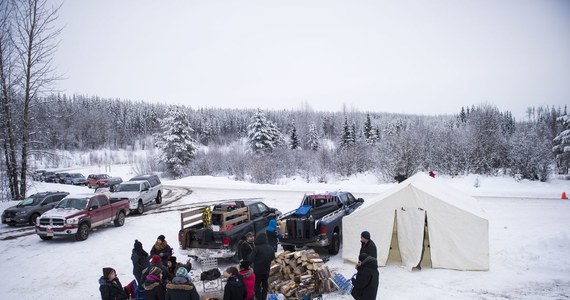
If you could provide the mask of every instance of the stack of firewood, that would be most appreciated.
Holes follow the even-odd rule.
[[[270,285],[269,289],[271,293],[282,294],[288,298],[301,298],[306,295],[327,293],[335,290],[336,288],[330,279],[331,274],[327,266],[325,266],[323,261],[314,250],[304,250],[300,251],[292,252],[287,251],[283,252],[277,252],[276,257],[271,266],[269,281]]]

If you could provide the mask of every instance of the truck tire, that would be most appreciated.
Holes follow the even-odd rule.
[[[29,225],[35,225],[36,221],[36,220],[40,215],[39,213],[35,213],[33,214],[32,214],[29,220]]]
[[[88,223],[82,223],[79,227],[78,231],[75,236],[77,241],[83,241],[87,239],[89,234],[89,226],[86,224]]]
[[[340,249],[340,237],[338,232],[334,232],[333,235],[331,243],[328,248],[328,250],[329,254],[334,255],[338,254]]]
[[[123,211],[120,211],[117,216],[114,222],[115,227],[119,227],[124,225],[125,219],[125,215]]]
[[[291,245],[282,245],[283,250],[286,251],[294,252],[295,250],[295,246]]]
[[[141,199],[140,201],[139,199],[138,204],[136,211],[137,214],[142,215],[144,212],[144,206]]]
[[[161,204],[162,202],[162,196],[160,190],[157,194],[157,196],[155,200],[156,204]]]
[[[44,236],[40,235],[39,237],[43,240],[50,240],[54,237],[48,236]]]

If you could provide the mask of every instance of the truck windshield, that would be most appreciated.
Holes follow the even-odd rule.
[[[135,191],[139,191],[140,189],[140,185],[138,184],[121,184],[119,185],[118,185],[115,191],[118,192]]]
[[[76,209],[81,210],[86,209],[88,203],[88,199],[69,198],[65,198],[56,206],[56,208],[71,209]]]

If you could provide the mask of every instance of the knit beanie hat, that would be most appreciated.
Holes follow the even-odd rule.
[[[159,235],[157,239],[157,240],[161,240],[163,243],[165,240],[165,236],[163,235]]]
[[[149,275],[153,275],[157,276],[162,273],[162,270],[158,267],[152,267],[152,269],[150,271]]]
[[[370,234],[368,231],[364,231],[361,233],[361,237],[367,239],[365,240],[370,240],[371,235]]]
[[[109,267],[106,267],[102,269],[103,275],[106,278],[108,278],[109,274],[114,271],[114,269]]]
[[[182,277],[186,277],[188,273],[188,271],[183,267],[179,267],[176,272],[176,276]]]
[[[151,264],[155,265],[161,262],[161,259],[159,255],[153,255],[151,259]]]
[[[240,263],[240,264],[239,268],[242,269],[249,269],[250,267],[251,262],[250,264],[250,262],[246,260],[242,260]]]
[[[139,250],[142,249],[142,243],[140,241],[136,240],[135,240],[134,244],[134,248]]]

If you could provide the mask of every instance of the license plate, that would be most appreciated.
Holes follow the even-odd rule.
[[[47,229],[47,234],[45,234],[49,237],[53,237],[54,235],[54,231],[51,229]]]

